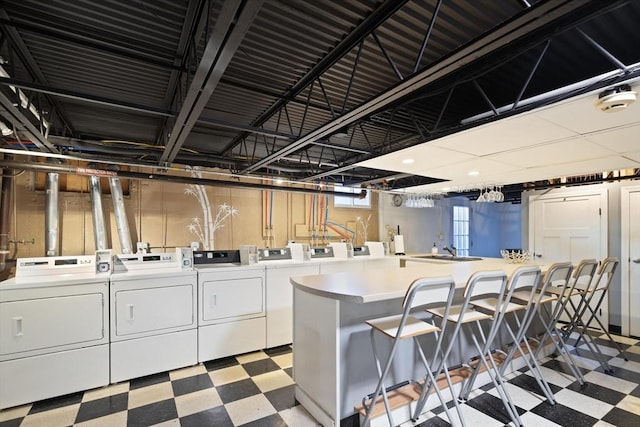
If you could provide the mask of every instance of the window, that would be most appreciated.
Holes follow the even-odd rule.
[[[469,208],[464,206],[453,206],[453,245],[457,250],[457,255],[462,256],[469,256]]]
[[[370,195],[370,191],[367,191],[365,198],[362,199],[354,197],[340,196],[334,196],[334,207],[346,207],[367,208],[371,207]],[[360,193],[362,189],[351,187],[346,187],[338,185],[335,185],[334,189],[336,192],[353,193]]]

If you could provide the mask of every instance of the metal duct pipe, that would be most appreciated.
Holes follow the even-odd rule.
[[[11,208],[11,204],[13,175],[11,169],[3,169],[0,202],[0,272],[4,271],[6,267],[6,260],[9,253],[10,214]],[[5,160],[12,160],[14,156],[5,156]]]
[[[47,173],[46,178],[45,223],[45,256],[60,256],[59,249],[59,173]]]
[[[89,176],[89,187],[91,199],[92,212],[94,231],[94,237],[96,250],[103,250],[107,249],[106,229],[101,196],[101,192],[100,177],[96,176]]]
[[[120,179],[116,177],[110,177],[109,181],[113,203],[115,220],[121,247],[121,253],[127,254],[132,252],[132,245],[125,207],[124,204],[123,193]]]

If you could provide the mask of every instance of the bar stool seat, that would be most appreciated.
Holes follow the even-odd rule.
[[[422,320],[410,315],[407,318],[403,328],[400,331],[400,325],[402,318],[402,314],[364,321],[372,327],[391,338],[397,338],[402,339],[410,337],[433,333],[433,332],[440,331],[439,327],[430,324]]]

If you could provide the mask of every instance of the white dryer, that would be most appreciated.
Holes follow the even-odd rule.
[[[111,356],[111,383],[196,364],[197,359],[197,273],[193,270],[192,251],[187,248],[177,248],[176,252],[166,253],[156,253],[122,254],[114,256],[113,261],[114,270],[111,276],[110,292]]]
[[[109,329],[108,314],[109,280],[111,256],[110,251],[100,251],[93,255],[17,259],[16,277],[0,283],[0,409],[14,406],[109,384]]]
[[[209,250],[194,252],[194,265],[198,273],[198,334],[199,340],[198,361],[203,362],[234,355],[264,349],[266,345],[266,336],[265,267],[258,264],[240,265],[240,252],[236,250]]]

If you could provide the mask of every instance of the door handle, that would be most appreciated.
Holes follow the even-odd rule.
[[[633,259],[635,260],[631,261],[637,264],[640,264],[640,258],[636,258],[638,259]]]
[[[127,305],[128,311],[128,319],[126,320],[133,321],[134,319],[134,306],[133,304],[129,304]]]
[[[538,253],[537,254],[536,252],[535,257],[541,258],[543,255]]]
[[[210,308],[216,308],[217,304],[217,294],[212,294],[210,300]]]
[[[22,324],[23,318],[21,317],[15,317],[12,319],[14,322],[14,336],[18,337],[23,336],[22,328]]]

